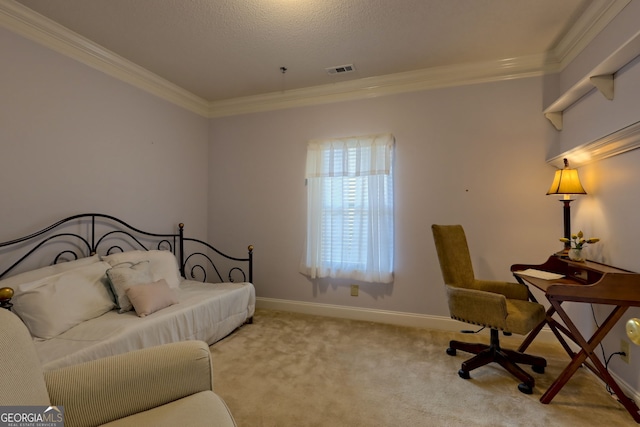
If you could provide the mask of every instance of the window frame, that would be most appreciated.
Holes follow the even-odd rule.
[[[307,238],[300,270],[312,279],[327,277],[353,279],[368,282],[389,283],[393,281],[394,225],[393,186],[393,155],[395,140],[390,133],[337,139],[309,141],[307,156]],[[352,235],[352,239],[345,241],[345,234]],[[348,192],[346,201],[343,196],[345,188]]]

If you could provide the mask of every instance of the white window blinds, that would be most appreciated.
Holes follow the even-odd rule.
[[[312,278],[333,277],[381,283],[389,283],[393,281],[394,226],[393,221],[393,156],[394,139],[391,134],[374,135],[326,140],[312,140],[308,145],[306,174],[307,182],[307,238],[300,271]]]

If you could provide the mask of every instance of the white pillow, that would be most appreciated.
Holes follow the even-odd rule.
[[[102,260],[107,262],[112,266],[128,262],[134,264],[143,261],[148,260],[150,265],[150,270],[153,282],[164,279],[171,288],[178,288],[181,280],[177,260],[173,253],[169,251],[159,250],[150,250],[148,251],[140,250],[117,253],[102,257]]]
[[[0,281],[0,287],[9,287],[14,289],[23,283],[31,282],[58,274],[63,272],[94,263],[101,262],[98,254],[88,257],[86,257],[71,261],[64,262],[17,274]]]
[[[127,289],[134,286],[150,283],[152,280],[148,261],[142,261],[135,264],[127,262],[119,264],[107,270],[106,273],[111,289],[116,301],[115,301],[120,314],[134,309],[126,293]]]
[[[178,299],[174,290],[170,288],[164,279],[154,282],[131,287],[125,291],[139,317],[144,317],[157,311],[178,303]]]
[[[33,336],[46,339],[52,338],[60,334],[82,322],[99,316],[113,309],[114,303],[107,287],[105,271],[111,266],[103,262],[98,262],[27,283],[21,284],[14,289],[13,310],[24,322]]]

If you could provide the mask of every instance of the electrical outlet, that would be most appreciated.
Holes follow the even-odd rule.
[[[359,286],[357,285],[351,285],[351,296],[358,296],[359,294]]]
[[[628,364],[630,363],[630,343],[622,338],[620,345],[620,351],[625,353],[625,355],[621,355],[621,360]]]

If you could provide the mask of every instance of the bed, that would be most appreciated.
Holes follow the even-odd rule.
[[[0,288],[11,288],[14,298],[2,300],[3,307],[12,309],[28,327],[44,369],[49,370],[156,345],[185,340],[202,340],[211,345],[252,320],[255,309],[255,289],[253,283],[253,246],[248,246],[247,256],[239,257],[230,256],[202,240],[184,237],[184,224],[178,224],[176,233],[158,233],[143,231],[107,214],[89,213],[71,216],[23,237],[0,243]]]

